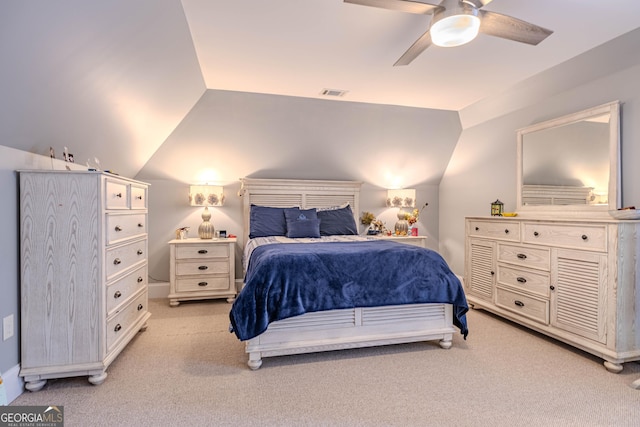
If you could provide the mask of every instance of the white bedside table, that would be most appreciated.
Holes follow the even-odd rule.
[[[375,238],[382,240],[387,240],[400,242],[406,244],[418,246],[426,248],[426,242],[427,236],[389,236],[379,235]]]
[[[227,298],[228,302],[233,302],[237,293],[235,285],[235,250],[236,238],[207,239],[192,238],[188,239],[175,239],[168,242],[170,246],[170,289],[168,297],[170,306],[178,306],[181,301],[220,298]]]

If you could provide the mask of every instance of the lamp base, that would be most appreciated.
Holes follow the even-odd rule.
[[[203,221],[200,225],[198,229],[198,234],[200,239],[212,239],[215,231],[213,224],[209,221],[211,217],[211,213],[209,211],[207,206],[204,210],[202,216]]]

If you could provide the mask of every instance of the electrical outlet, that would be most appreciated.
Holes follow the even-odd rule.
[[[3,340],[6,340],[10,338],[14,335],[14,318],[13,314],[10,315],[3,318]]]

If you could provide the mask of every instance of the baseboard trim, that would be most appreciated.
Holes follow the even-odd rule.
[[[5,390],[7,398],[7,402],[10,404],[12,402],[24,392],[24,383],[23,378],[19,376],[20,368],[19,364],[2,373],[3,385],[5,386]]]

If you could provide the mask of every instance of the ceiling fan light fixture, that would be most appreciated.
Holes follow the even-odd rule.
[[[464,13],[447,16],[442,18],[433,23],[430,30],[433,44],[442,47],[456,47],[467,43],[473,40],[478,34],[480,26],[480,20],[477,15],[471,14]]]

